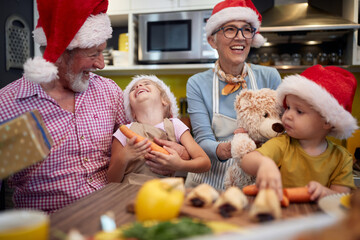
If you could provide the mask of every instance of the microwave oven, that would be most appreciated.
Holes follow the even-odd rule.
[[[194,11],[148,14],[143,14],[139,15],[138,39],[138,61],[141,63],[191,63],[214,62],[218,57],[217,51],[211,47],[207,41],[205,30],[206,21],[211,15],[211,10],[203,10],[199,11]]]

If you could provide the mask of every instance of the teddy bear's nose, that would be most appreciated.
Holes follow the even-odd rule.
[[[272,126],[272,128],[275,132],[280,133],[284,132],[284,128],[282,124],[280,123],[274,123]]]

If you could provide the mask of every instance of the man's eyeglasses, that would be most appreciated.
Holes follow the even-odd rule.
[[[227,27],[222,27],[215,31],[215,32],[211,34],[214,35],[221,30],[222,30],[225,37],[229,39],[231,39],[235,38],[238,34],[239,31],[241,31],[242,36],[247,39],[251,39],[255,36],[256,30],[257,29],[250,26],[248,27],[238,28],[234,26],[225,26]]]

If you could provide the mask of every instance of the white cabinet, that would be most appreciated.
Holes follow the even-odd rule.
[[[108,9],[107,13],[110,15],[113,15],[121,13],[125,13],[129,12],[130,8],[130,0],[109,0]]]
[[[179,0],[179,7],[205,7],[211,9],[218,3],[223,0]]]
[[[136,11],[141,10],[152,10],[155,12],[159,9],[174,9],[178,7],[178,0],[131,0],[131,9]]]
[[[178,11],[200,9],[212,9],[217,3],[221,1],[222,0],[131,0],[130,3],[130,9],[135,12],[139,12],[144,11],[149,12],[154,12],[166,10],[167,11]]]

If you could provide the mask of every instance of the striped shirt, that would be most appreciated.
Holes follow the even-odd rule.
[[[15,174],[9,178],[9,185],[15,188],[13,199],[15,207],[39,209],[48,212],[52,212],[65,206],[103,187],[107,182],[106,173],[110,159],[112,135],[119,125],[126,123],[123,104],[123,91],[111,80],[90,73],[89,86],[85,92],[75,94],[75,113],[62,109],[57,102],[44,91],[39,84],[28,81],[24,77],[0,89],[0,123],[34,109],[39,111],[54,142],[49,155],[46,159]]]

